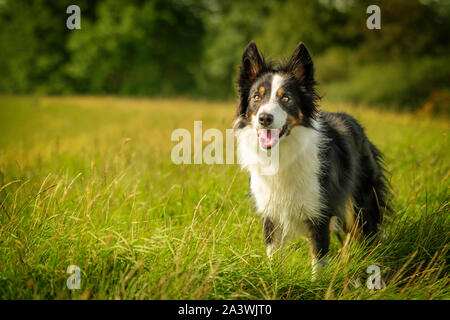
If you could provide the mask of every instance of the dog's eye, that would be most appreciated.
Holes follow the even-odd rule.
[[[255,101],[260,101],[261,99],[262,98],[258,95],[255,95],[254,98]]]
[[[281,102],[288,102],[289,101],[289,97],[285,96],[283,96],[281,100],[283,101]]]

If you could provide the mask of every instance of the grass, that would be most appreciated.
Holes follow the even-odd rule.
[[[385,153],[394,195],[392,202],[395,215],[386,220],[383,241],[373,248],[352,241],[343,247],[333,238],[330,265],[312,282],[308,245],[304,239],[293,243],[271,262],[266,258],[259,216],[255,215],[250,199],[244,195],[248,192],[248,177],[235,165],[174,165],[170,159],[171,148],[177,143],[169,141],[174,128],[185,128],[193,132],[193,120],[203,120],[203,128],[230,128],[235,104],[203,101],[128,99],[105,97],[0,97],[0,299],[449,299],[449,179],[450,149],[448,120],[428,118],[351,106],[324,105],[325,110],[345,110],[361,121],[371,139]],[[368,265],[379,265],[384,286],[381,290],[369,290],[365,284]],[[67,290],[68,265],[78,265],[81,270],[81,290]]]

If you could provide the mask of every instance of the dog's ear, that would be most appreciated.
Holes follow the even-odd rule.
[[[287,63],[286,69],[294,75],[296,79],[302,82],[307,85],[314,83],[314,71],[313,62],[311,57],[305,45],[301,41],[295,49],[293,54]]]
[[[248,103],[248,92],[250,88],[252,83],[256,78],[265,68],[265,64],[264,60],[259,53],[256,45],[254,41],[251,41],[247,46],[243,54],[240,69],[240,75],[238,81],[239,91],[240,95],[239,104],[237,110],[237,117],[244,115],[246,114]]]
[[[241,72],[241,77],[247,78],[245,80],[253,81],[259,74],[263,70],[264,62],[259,53],[256,45],[254,41],[251,41],[246,48],[244,52],[242,57]]]
[[[301,95],[302,103],[302,112],[304,115],[304,122],[308,123],[310,119],[314,119],[318,113],[318,101],[320,98],[315,89],[314,70],[312,59],[305,45],[301,41],[295,49],[293,54],[285,66],[284,70],[293,74],[294,77],[299,81],[300,89],[303,94]]]

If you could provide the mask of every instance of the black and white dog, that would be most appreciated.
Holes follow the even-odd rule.
[[[344,113],[320,112],[317,107],[319,97],[315,90],[314,70],[311,56],[303,43],[299,44],[290,59],[285,63],[276,63],[265,61],[252,40],[243,54],[238,82],[240,98],[234,127],[238,138],[238,153],[241,165],[249,172],[251,193],[258,213],[262,215],[264,236],[269,258],[289,240],[304,235],[310,240],[313,261],[313,274],[327,262],[325,256],[329,250],[330,238],[332,229],[349,233],[354,230],[360,230],[364,236],[373,238],[382,222],[383,213],[387,208],[388,185],[380,151],[368,140],[363,129],[354,118]],[[279,162],[277,171],[269,175],[262,172],[261,150],[271,152],[278,147]]]

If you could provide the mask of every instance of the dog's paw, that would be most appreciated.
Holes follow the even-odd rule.
[[[312,262],[312,276],[311,280],[314,281],[316,281],[322,269],[323,269],[329,264],[328,257],[325,257],[324,259],[318,260],[314,258]]]

